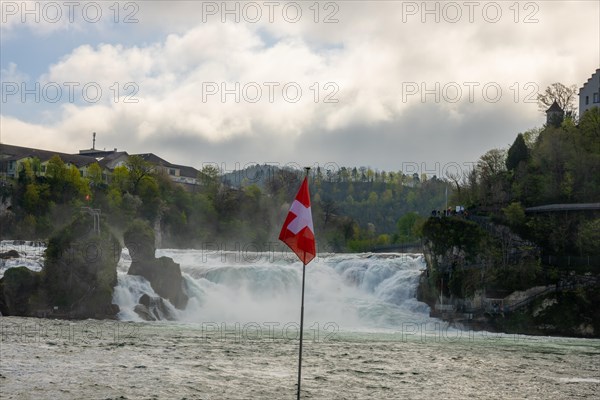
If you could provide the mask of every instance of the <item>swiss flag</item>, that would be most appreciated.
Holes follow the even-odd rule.
[[[316,246],[312,218],[309,192],[307,178],[305,177],[294,201],[291,206],[278,238],[285,243],[299,258],[306,266],[316,255]]]

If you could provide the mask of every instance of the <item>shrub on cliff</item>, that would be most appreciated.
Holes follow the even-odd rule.
[[[433,249],[436,254],[444,254],[449,250],[456,246],[459,250],[463,250],[468,256],[472,256],[476,255],[482,246],[485,233],[476,223],[459,218],[447,217],[442,218],[430,218],[424,223],[422,228],[423,236],[432,243]]]

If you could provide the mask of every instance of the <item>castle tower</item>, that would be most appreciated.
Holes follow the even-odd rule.
[[[564,119],[565,113],[564,111],[555,100],[552,105],[546,110],[546,114],[547,118],[546,123],[548,125],[560,126]]]

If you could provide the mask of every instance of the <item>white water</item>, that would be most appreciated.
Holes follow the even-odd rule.
[[[302,265],[289,254],[224,252],[219,253],[190,250],[158,249],[156,256],[168,256],[180,264],[190,299],[185,310],[178,310],[165,300],[169,313],[179,321],[193,323],[233,324],[256,323],[260,325],[273,322],[282,324],[299,322],[299,315]],[[418,254],[327,254],[318,256],[306,269],[305,326],[332,323],[348,330],[371,330],[377,328],[398,328],[407,323],[421,323],[435,321],[428,317],[430,307],[414,299],[420,271],[425,267],[423,257]],[[133,309],[144,292],[152,297],[158,296],[143,277],[127,275],[131,260],[125,247],[118,265],[118,284],[115,288],[113,300],[120,308],[119,319],[126,321],[142,321]],[[0,260],[0,278],[8,268],[23,266],[38,272],[43,267],[45,247],[43,243],[12,241],[1,241],[0,252],[18,250],[20,258]]]
[[[178,320],[193,323],[233,324],[256,323],[260,325],[273,322],[284,324],[299,321],[302,265],[283,256],[278,257],[268,253],[237,254],[233,253],[208,254],[200,250],[177,250],[163,249],[157,251],[157,256],[168,256],[181,265],[190,300],[185,310],[176,310],[169,305]],[[307,267],[305,301],[305,325],[332,323],[347,329],[396,328],[405,323],[421,323],[429,321],[429,306],[415,300],[415,291],[424,262],[422,255],[396,254],[339,254],[320,256]],[[131,261],[125,249],[119,265],[119,283],[115,290],[114,301],[121,308],[120,319],[140,321],[133,309],[142,295],[157,296],[144,278],[125,275]]]
[[[43,242],[21,241],[5,240],[0,242],[0,253],[4,253],[15,249],[19,254],[19,258],[0,259],[0,279],[4,276],[5,271],[10,268],[24,266],[34,271],[41,271],[44,261],[45,244]]]

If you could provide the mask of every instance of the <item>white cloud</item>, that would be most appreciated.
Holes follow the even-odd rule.
[[[165,140],[165,135],[180,136],[211,146],[225,146],[250,140],[263,144],[252,148],[267,155],[274,151],[274,138],[285,139],[276,143],[292,147],[300,138],[317,132],[322,136],[362,130],[370,137],[377,138],[379,126],[410,117],[430,118],[433,111],[437,120],[458,124],[453,134],[460,135],[460,127],[481,113],[495,113],[527,123],[540,119],[535,104],[522,103],[531,90],[524,86],[533,81],[542,90],[551,82],[582,83],[597,66],[599,56],[591,53],[598,48],[598,3],[559,4],[539,3],[538,24],[514,23],[508,3],[501,3],[505,14],[499,24],[486,23],[477,13],[475,23],[422,23],[418,14],[402,22],[402,2],[341,2],[335,16],[340,22],[335,24],[314,23],[310,3],[303,3],[302,21],[293,24],[276,17],[276,23],[221,23],[217,18],[202,23],[202,6],[193,2],[140,2],[139,23],[131,26],[133,35],[160,39],[140,40],[135,46],[112,43],[88,44],[77,47],[49,67],[39,80],[43,82],[78,82],[81,86],[94,81],[102,88],[102,97],[95,105],[83,101],[58,107],[48,122],[36,125],[3,115],[3,142],[6,136],[16,143],[33,142],[21,138],[39,131],[54,139],[47,142],[55,146],[67,137],[79,146],[87,145],[90,131],[104,132],[116,141],[140,146]],[[448,84],[462,88],[462,98],[454,104],[443,97],[435,104],[435,94],[425,96],[426,107],[422,103],[421,88],[442,88]],[[486,82],[501,86],[502,97],[499,103],[487,102],[481,91]],[[302,96],[297,103],[286,102],[281,89],[288,82],[302,88]],[[241,98],[237,103],[231,93],[221,102],[221,84],[232,90],[238,82]],[[406,98],[402,93],[407,84],[418,86],[420,92]],[[21,76],[14,64],[1,73],[8,76]],[[476,82],[474,97],[470,103],[466,82]],[[243,96],[254,97],[257,86],[262,92],[261,100],[254,104]],[[273,102],[269,101],[269,86],[264,82],[277,82]],[[324,104],[325,95],[335,92],[336,103]],[[203,96],[203,89],[219,88],[217,94]],[[124,103],[127,93],[138,103]],[[482,139],[482,152],[491,146]],[[315,81],[320,89],[315,103]],[[320,20],[330,10],[321,9]],[[14,21],[4,29],[15,29]],[[409,136],[419,132],[401,132]],[[289,148],[281,153],[292,154]],[[522,8],[520,18],[527,14]]]

